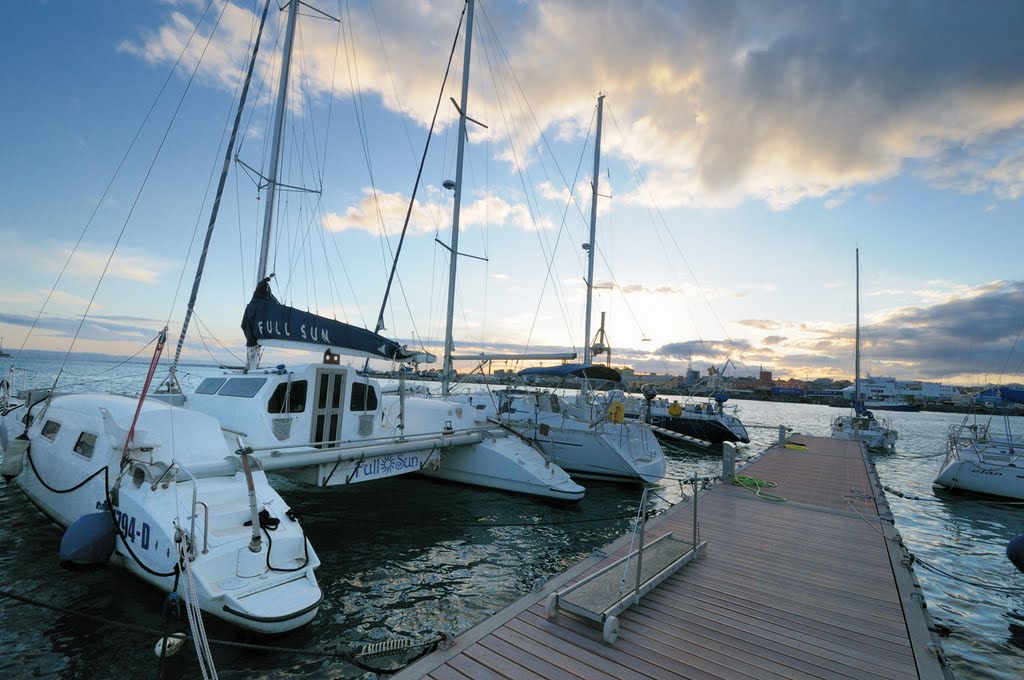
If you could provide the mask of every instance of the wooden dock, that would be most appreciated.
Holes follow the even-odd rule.
[[[706,553],[674,574],[619,617],[621,627],[615,644],[604,644],[599,625],[561,613],[551,620],[545,616],[545,598],[628,552],[629,535],[607,547],[608,557],[590,557],[492,617],[455,638],[453,645],[423,658],[393,678],[475,679],[491,678],[593,680],[660,678],[817,678],[846,679],[893,678],[950,678],[919,586],[893,522],[872,465],[858,442],[795,435],[788,441],[804,448],[771,447],[737,473],[777,483],[768,491],[786,501],[759,499],[754,491],[736,485],[714,485],[697,499],[701,539],[708,542]],[[685,535],[692,527],[692,503],[682,503],[647,524],[648,540],[672,531]]]

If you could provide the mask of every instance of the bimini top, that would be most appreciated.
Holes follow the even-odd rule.
[[[570,376],[621,382],[621,374],[616,370],[602,365],[582,364],[560,364],[562,365],[525,368],[517,373],[520,377],[541,376],[547,376],[564,378]]]

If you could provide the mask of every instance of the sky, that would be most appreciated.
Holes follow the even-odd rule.
[[[604,93],[597,214],[592,338],[603,314],[613,364],[676,375],[732,360],[731,375],[771,370],[776,378],[853,378],[857,248],[860,253],[862,373],[970,385],[1024,381],[1024,41],[1024,4],[1008,2],[620,2],[616,0],[480,1],[476,5],[470,74],[469,124],[463,189],[454,334],[457,354],[583,351],[586,269],[598,93]],[[141,352],[164,324],[178,337],[262,2],[251,0],[27,1],[6,8],[0,115],[0,240],[5,272],[0,288],[0,334],[6,352],[23,348],[130,355]],[[270,251],[274,293],[290,305],[373,329],[439,94],[443,95],[385,316],[385,336],[442,353],[451,221],[457,123],[464,55],[461,36],[441,89],[464,3],[457,0],[314,0],[299,19],[282,156],[282,176]],[[284,14],[272,4],[183,359],[232,363],[245,354],[240,319],[253,289],[264,198],[259,173],[266,168]],[[279,351],[266,359],[300,363],[316,357]]]

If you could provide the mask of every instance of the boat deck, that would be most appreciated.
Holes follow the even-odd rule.
[[[773,446],[742,469],[741,474],[775,482],[779,486],[766,490],[786,501],[759,499],[754,491],[735,485],[717,485],[698,496],[700,538],[708,542],[706,553],[677,572],[619,616],[620,632],[615,644],[604,644],[600,626],[562,612],[550,620],[545,615],[545,598],[627,553],[630,536],[621,537],[607,548],[608,557],[589,557],[534,592],[456,638],[450,647],[427,656],[394,677],[449,679],[515,678],[519,679],[764,678],[949,678],[914,572],[902,563],[905,556],[877,479],[858,442],[796,435],[789,442],[806,445],[806,451]],[[648,541],[670,532],[687,537],[692,530],[692,503],[681,503],[647,524]]]

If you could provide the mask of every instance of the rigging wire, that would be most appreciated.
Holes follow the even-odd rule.
[[[374,331],[379,333],[384,327],[383,319],[392,283],[397,271],[398,259],[401,253],[415,201],[416,196],[433,133],[444,92],[451,71],[451,67],[461,31],[462,23],[465,17],[466,8],[464,7],[456,31],[445,72],[444,78],[442,82],[428,134],[412,191],[410,197],[405,219],[397,247],[393,255],[392,266]],[[411,307],[406,299],[406,306],[411,311]],[[413,319],[414,335],[415,333],[415,323]],[[405,298],[404,288],[402,293]],[[378,25],[378,36],[380,30]]]
[[[91,296],[85,311],[77,327],[74,335],[55,377],[53,388],[54,392],[67,362],[87,319],[103,281],[140,199],[173,126],[205,55],[208,48],[224,14],[226,3],[222,8],[206,43],[187,82],[172,116],[166,127],[159,143],[123,223]]]
[[[539,210],[539,202],[535,194],[531,189],[532,181],[526,181],[530,173],[526,169],[526,156],[521,152],[517,152],[516,140],[513,138],[512,129],[506,109],[511,113],[511,102],[512,98],[508,93],[509,88],[500,77],[495,76],[496,70],[491,58],[491,50],[487,41],[483,39],[484,52],[487,57],[488,66],[495,84],[495,95],[498,102],[509,144],[509,150],[513,157],[513,161],[525,196],[531,222],[534,225],[541,251],[548,263],[549,274],[545,281],[550,277],[550,270],[554,269],[557,277],[557,269],[554,264],[554,251],[546,241],[546,236],[541,228],[536,214]],[[482,9],[483,14],[489,33],[482,32],[482,36],[490,36],[495,44],[494,50],[504,56],[504,50],[500,47],[500,42],[486,12]],[[575,336],[569,324],[569,316],[562,297],[557,288],[553,288],[555,296],[563,315],[563,320],[571,337]],[[503,92],[507,106],[501,106]],[[506,58],[507,71],[511,72],[511,67]],[[561,237],[561,228],[557,237]]]
[[[117,165],[73,247],[70,252],[27,333],[12,363],[12,368],[16,366],[26,345],[74,257],[111,190],[124,165],[135,146],[160,100],[191,44],[213,3],[210,2],[197,22],[162,84],[128,146]]]

